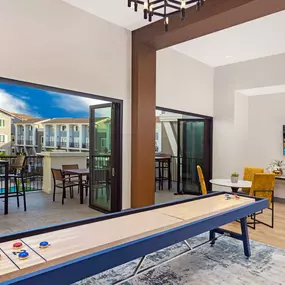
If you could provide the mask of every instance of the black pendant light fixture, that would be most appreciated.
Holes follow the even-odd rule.
[[[160,17],[164,19],[164,26],[166,33],[168,30],[169,20],[169,16],[175,14],[180,13],[181,22],[185,17],[185,13],[186,9],[192,6],[196,5],[197,12],[204,4],[205,0],[148,0],[128,0],[128,7],[133,7],[136,13],[139,5],[143,6],[143,17],[150,22],[152,22],[152,16],[156,16]]]

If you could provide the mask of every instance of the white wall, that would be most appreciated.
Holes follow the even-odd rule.
[[[123,151],[123,206],[126,208],[130,206],[130,151],[131,132],[130,128],[131,72],[131,33],[123,28],[118,27],[95,16],[82,11],[61,1],[49,0],[0,0],[0,33],[1,37],[0,54],[0,76],[15,79],[100,95],[116,98],[124,100]]]
[[[156,77],[157,75],[156,92],[156,105],[162,107],[194,113],[204,115],[213,116],[213,91],[214,69],[200,62],[169,48],[157,51],[157,70]]]
[[[258,96],[249,98],[248,105],[248,113],[245,101],[244,112],[241,108],[242,101],[236,102],[236,99],[239,94],[235,91],[241,90],[276,85],[284,85],[285,81],[285,54],[283,54],[216,68],[215,70],[214,89],[214,136],[213,169],[213,177],[229,177],[231,172],[238,171],[242,174],[244,164],[267,167],[271,159],[278,158],[282,159],[282,143],[281,136],[282,126],[285,122],[282,118],[284,112],[283,101],[280,101],[282,97],[271,97],[269,101],[266,96]],[[246,121],[240,121],[243,115],[248,117],[248,141],[241,137],[241,126]],[[244,155],[240,155],[241,150],[246,141],[249,143],[247,151]],[[271,124],[265,128],[266,122]],[[238,116],[240,119],[238,124],[237,122]],[[273,116],[272,121],[269,117]],[[262,100],[268,100],[266,103]]]
[[[283,151],[283,125],[285,125],[285,94],[272,94],[270,95],[252,96],[248,97],[249,108],[248,123],[248,159],[247,163],[251,165],[259,165],[266,168],[271,163],[273,159],[284,160]]]

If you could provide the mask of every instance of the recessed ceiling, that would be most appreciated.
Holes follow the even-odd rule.
[[[171,47],[176,50],[193,58],[213,67],[225,65],[249,60],[283,53],[285,53],[285,11],[283,11],[252,21],[230,28],[199,38]]]
[[[134,12],[133,8],[129,8],[127,5],[127,0],[61,0],[83,10],[99,17],[112,23],[130,30],[134,30],[146,25],[150,23],[147,20],[143,19],[143,8],[140,4],[138,12]],[[153,16],[153,21],[160,19]]]
[[[285,11],[277,13],[224,30],[202,37],[171,47],[176,50],[210,66],[216,67],[254,59],[278,54],[285,53]],[[61,0],[112,23],[130,30],[134,30],[150,23],[143,19],[142,7],[139,6],[140,10],[136,12],[131,8],[127,7],[127,0]]]
[[[237,90],[238,93],[248,96],[254,96],[265,95],[278,94],[285,93],[285,85],[275,85],[273,86],[269,86],[258,88],[254,88],[241,90]]]

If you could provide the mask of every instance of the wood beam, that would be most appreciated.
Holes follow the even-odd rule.
[[[151,47],[133,42],[132,67],[132,166],[131,197],[131,207],[135,208],[154,204],[155,180],[154,166],[155,162],[155,132],[156,116],[155,118],[156,100],[155,92],[156,86],[156,50]]]
[[[164,32],[163,20],[158,21],[150,25],[145,26],[133,32],[133,36],[136,40],[155,47],[157,50],[177,44],[215,32],[237,25],[277,12],[281,11],[285,9],[285,0],[207,0],[199,12],[193,7],[187,9],[185,21],[181,22],[179,15],[174,15],[170,17],[169,24],[169,32]]]

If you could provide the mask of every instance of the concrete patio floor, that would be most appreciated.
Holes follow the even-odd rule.
[[[27,204],[27,211],[24,213],[23,206],[23,201],[21,196],[20,199],[20,207],[17,208],[16,198],[9,199],[9,215],[3,215],[4,211],[4,200],[0,199],[0,235],[36,228],[48,226],[54,224],[62,223],[74,220],[77,220],[102,215],[99,211],[96,211],[88,207],[88,197],[81,206],[79,202],[79,195],[74,194],[74,199],[67,198],[64,205],[61,204],[61,194],[56,195],[56,202],[52,202],[52,195],[48,195],[41,191],[37,192],[29,192],[26,194]],[[155,204],[191,197],[189,195],[175,196],[173,191],[164,190],[155,192]]]

